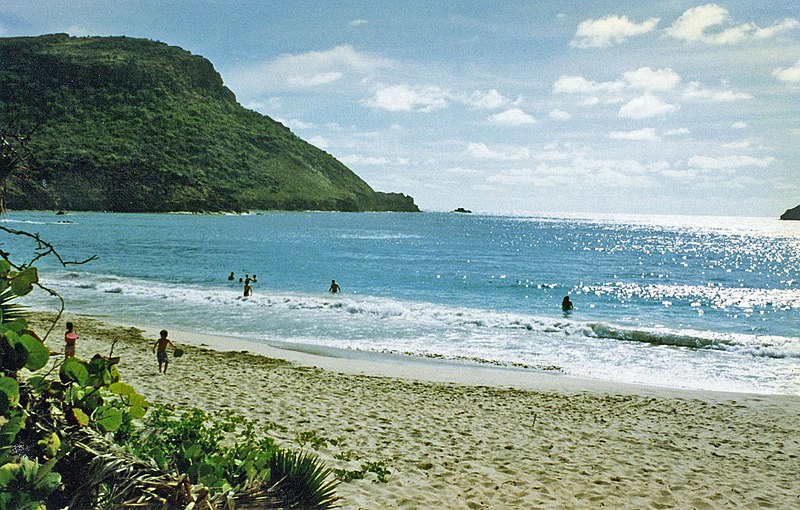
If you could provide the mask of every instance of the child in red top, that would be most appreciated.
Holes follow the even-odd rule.
[[[73,331],[74,327],[73,322],[66,322],[65,343],[65,358],[71,358],[75,356],[76,349],[75,345],[76,341],[79,337],[78,334]]]

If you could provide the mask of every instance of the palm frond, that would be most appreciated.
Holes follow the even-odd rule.
[[[10,287],[9,287],[0,292],[0,323],[8,323],[21,318],[24,318],[26,314],[25,308],[17,303],[12,302],[17,296]]]
[[[298,452],[287,450],[278,450],[272,460],[271,468],[272,472],[272,479],[278,487],[287,509],[323,509],[336,508],[340,498],[334,495],[338,483],[333,476],[333,472],[327,468],[314,456],[305,452]]]

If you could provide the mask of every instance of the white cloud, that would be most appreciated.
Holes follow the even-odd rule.
[[[655,129],[651,128],[642,128],[642,129],[631,131],[616,131],[609,133],[609,138],[616,139],[620,139],[636,141],[659,141],[660,139],[656,134]]]
[[[327,149],[330,145],[327,139],[319,136],[314,136],[306,140],[311,144],[318,148],[323,149]]]
[[[233,70],[225,76],[227,82],[238,92],[262,92],[266,90],[285,89],[310,88],[333,83],[349,75],[366,76],[378,70],[393,67],[394,63],[390,60],[367,53],[358,51],[348,45],[341,45],[322,51],[314,51],[298,54],[285,54],[265,63]]]
[[[775,70],[773,74],[777,79],[784,82],[793,83],[800,83],[800,59],[794,65],[786,68],[780,68]]]
[[[597,82],[591,81],[579,76],[575,76],[561,75],[553,87],[553,92],[558,93],[592,95],[602,93],[607,93],[620,92],[625,88],[625,84],[621,81]]]
[[[304,88],[327,84],[337,80],[344,76],[342,72],[329,72],[325,73],[322,73],[303,75],[286,76],[286,82],[293,87]]]
[[[563,121],[571,119],[572,115],[568,112],[556,109],[549,112],[548,116],[550,119]]]
[[[72,25],[67,28],[66,33],[72,36],[77,37],[85,37],[89,36],[94,35],[89,29],[83,26],[76,25]]]
[[[291,119],[287,120],[281,119],[276,118],[275,120],[292,129],[313,129],[317,127],[315,124],[296,119]]]
[[[775,162],[775,158],[771,156],[767,156],[762,158],[756,158],[751,156],[741,155],[727,156],[717,158],[704,156],[697,156],[691,157],[688,161],[688,166],[703,169],[728,169],[748,167],[753,167],[764,168]]]
[[[765,39],[773,37],[782,32],[792,30],[800,24],[796,19],[787,18],[769,27],[762,28],[753,23],[733,24],[726,9],[718,5],[709,3],[703,6],[694,7],[687,10],[669,27],[664,31],[668,36],[687,42],[701,42],[719,45],[733,44],[752,39]]]
[[[650,94],[645,94],[636,98],[623,105],[619,110],[618,115],[623,118],[642,119],[665,115],[672,113],[677,110],[676,106],[663,101]]]
[[[438,87],[429,87],[413,88],[404,84],[379,88],[372,97],[363,101],[366,106],[392,111],[413,111],[428,112],[448,106],[447,98],[448,94]]]
[[[752,142],[749,140],[741,140],[739,141],[722,144],[723,148],[746,149],[750,148],[752,146]]]
[[[391,163],[387,158],[383,157],[364,156],[352,154],[353,155],[348,155],[338,158],[342,163],[348,166],[353,165],[386,165]]]
[[[470,105],[477,108],[490,109],[498,108],[509,102],[501,93],[494,89],[487,91],[476,91],[469,97],[465,99],[465,102]]]
[[[690,134],[690,130],[687,128],[674,128],[676,129],[671,129],[664,132],[665,137],[666,136],[681,136]]]
[[[727,89],[719,90],[715,90],[704,88],[700,82],[690,82],[685,89],[682,97],[685,99],[706,99],[715,102],[729,102],[752,99],[752,96],[746,93],[732,91]]]
[[[742,121],[738,121],[734,123],[733,123],[731,127],[735,129],[744,129],[748,127],[748,125],[746,122]]]
[[[496,114],[489,117],[489,121],[496,125],[515,126],[533,124],[537,122],[534,117],[518,108],[512,108]]]
[[[579,48],[602,48],[624,42],[630,37],[644,34],[653,30],[659,22],[659,18],[651,18],[640,23],[633,22],[626,16],[609,15],[599,19],[585,20],[578,25],[575,36],[569,45]]]
[[[530,154],[528,148],[519,148],[507,147],[504,152],[491,149],[486,145],[482,143],[469,143],[467,147],[467,155],[478,159],[482,159],[502,161],[515,161],[529,158]]]
[[[477,175],[481,173],[478,170],[470,168],[455,167],[451,167],[444,170],[445,173],[456,175]]]
[[[349,26],[354,27],[364,26],[365,25],[369,22],[365,19],[354,19],[348,23]]]
[[[681,81],[681,77],[670,68],[654,70],[649,67],[642,67],[634,71],[628,71],[623,74],[623,79],[628,83],[631,88],[649,91],[667,91],[671,90]]]
[[[534,168],[511,169],[491,175],[486,182],[517,186],[524,185],[540,187],[583,186],[594,188],[621,188],[630,189],[655,187],[659,185],[656,177],[669,170],[669,163],[662,161],[657,161],[646,163],[628,159],[624,160],[614,159],[605,160],[579,157],[567,162],[556,164],[540,163]]]

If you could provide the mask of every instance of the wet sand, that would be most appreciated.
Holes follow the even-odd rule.
[[[800,397],[747,395],[688,391],[603,383],[535,372],[464,366],[398,357],[385,359],[357,353],[345,357],[325,352],[312,353],[261,346],[240,340],[170,331],[171,340],[187,351],[182,358],[172,359],[167,376],[158,374],[152,347],[160,327],[143,329],[113,325],[89,318],[72,316],[78,333],[77,356],[87,359],[97,352],[108,354],[113,341],[124,379],[151,401],[218,412],[237,412],[264,423],[277,423],[270,433],[282,446],[300,448],[296,438],[312,431],[317,438],[342,439],[336,446],[329,442],[313,450],[332,467],[354,469],[367,462],[384,461],[389,473],[386,483],[379,483],[375,474],[339,486],[343,509],[610,508],[624,509],[667,508],[800,508]],[[62,351],[63,320],[46,342],[53,351]]]

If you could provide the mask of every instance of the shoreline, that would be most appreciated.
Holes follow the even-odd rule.
[[[800,396],[781,394],[755,393],[684,388],[612,381],[567,375],[557,371],[500,365],[475,361],[423,356],[401,353],[343,349],[334,347],[273,341],[262,342],[221,334],[192,332],[178,329],[169,329],[170,338],[188,345],[209,348],[216,351],[242,352],[289,361],[305,367],[322,369],[343,374],[403,379],[418,382],[472,386],[486,386],[491,388],[542,391],[580,392],[627,395],[649,395],[667,398],[696,398],[706,400],[729,400],[735,398],[769,398],[795,400],[800,403]],[[161,327],[108,322],[113,325],[141,329],[147,337],[158,338]]]
[[[367,463],[383,463],[390,473],[386,483],[379,483],[374,473],[339,486],[343,509],[598,508],[674,508],[789,507],[800,502],[796,486],[796,470],[800,457],[800,398],[780,395],[752,395],[670,390],[632,385],[599,385],[548,373],[531,373],[527,388],[506,386],[501,374],[521,375],[519,371],[486,367],[449,367],[437,360],[357,359],[288,350],[235,339],[170,331],[170,338],[187,353],[170,364],[168,376],[159,375],[152,347],[159,329],[117,325],[76,314],[69,314],[79,334],[78,356],[86,358],[97,352],[107,354],[113,342],[123,379],[153,403],[171,403],[181,408],[198,407],[212,413],[237,413],[272,427],[268,434],[285,447],[301,448],[299,438],[309,434],[324,440],[311,450],[331,467],[353,470]],[[53,351],[61,351],[64,316],[46,343]],[[482,377],[451,380],[454,372],[478,374]],[[35,313],[30,323],[39,329],[45,315]]]

